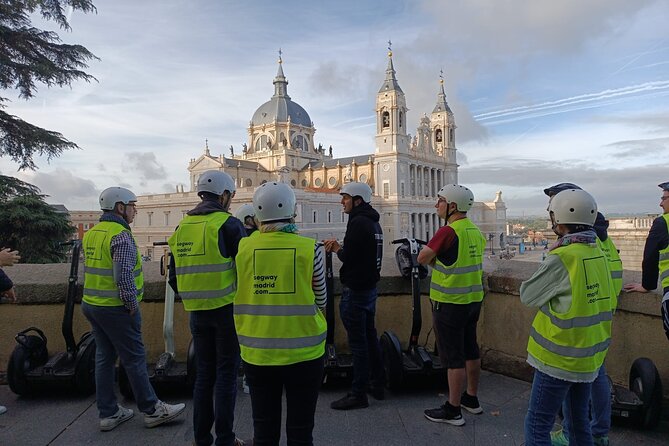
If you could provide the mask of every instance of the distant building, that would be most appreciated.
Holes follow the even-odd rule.
[[[411,237],[428,240],[444,222],[435,213],[436,194],[443,185],[458,182],[457,173],[454,115],[447,103],[442,78],[439,85],[435,106],[430,114],[424,114],[414,137],[407,133],[407,108],[405,96],[396,78],[391,52],[389,52],[385,78],[376,96],[376,132],[374,153],[334,159],[331,146],[326,148],[315,143],[315,126],[307,112],[289,97],[281,58],[274,81],[274,95],[253,114],[247,130],[248,140],[237,153],[230,146],[230,156],[212,155],[207,143],[201,155],[189,162],[190,191],[179,188],[173,193],[138,196],[138,213],[132,228],[143,255],[153,256],[152,242],[167,240],[184,215],[199,201],[195,191],[198,177],[206,170],[214,169],[227,172],[236,180],[238,189],[232,206],[233,210],[251,199],[256,187],[268,181],[284,182],[294,187],[298,205],[296,220],[302,234],[320,239],[343,236],[347,219],[342,210],[338,191],[343,184],[352,181],[366,182],[373,190],[372,205],[379,211],[387,245],[386,256],[394,255],[389,242],[396,238]],[[500,235],[506,228],[506,208],[499,191],[492,202],[475,202],[468,215],[485,233]],[[499,244],[498,236],[491,243]]]
[[[71,224],[76,230],[76,239],[83,239],[84,234],[92,227],[99,222],[99,219],[103,211],[90,211],[70,211],[69,214]]]

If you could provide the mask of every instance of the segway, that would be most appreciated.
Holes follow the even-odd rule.
[[[351,354],[344,354],[337,352],[334,342],[335,324],[334,284],[332,256],[332,252],[326,252],[326,287],[327,291],[326,314],[327,331],[326,336],[325,361],[325,371],[323,383],[327,382],[328,377],[346,378],[352,375],[353,367],[353,360]]]
[[[165,292],[163,334],[165,349],[154,365],[147,364],[149,378],[154,387],[159,387],[169,385],[176,385],[186,387],[192,390],[196,376],[195,363],[195,353],[192,338],[189,344],[186,363],[176,361],[174,338],[174,316],[175,294],[169,283],[169,264],[171,257],[165,249],[165,253],[161,257],[160,272],[165,278]],[[127,398],[134,398],[125,368],[119,363],[118,375],[119,389],[122,395]],[[168,242],[154,242],[152,246],[166,246]]]
[[[428,351],[425,347],[418,344],[422,323],[420,292],[420,280],[427,277],[427,269],[418,263],[417,258],[421,245],[426,245],[424,241],[413,239],[404,238],[392,241],[393,244],[400,244],[395,253],[398,266],[403,277],[411,280],[412,288],[412,327],[407,350],[402,350],[400,342],[396,334],[391,331],[385,331],[380,339],[386,377],[386,386],[393,391],[400,388],[405,380],[411,375],[434,375],[443,373],[445,369],[442,365],[437,353],[436,344],[432,352]]]
[[[17,395],[28,395],[45,386],[64,386],[76,389],[80,394],[89,395],[95,391],[95,362],[96,344],[91,332],[85,332],[77,344],[72,331],[73,313],[78,290],[78,269],[81,250],[81,240],[73,240],[60,245],[72,247],[72,257],[64,312],[61,329],[66,345],[66,351],[49,355],[47,347],[47,339],[43,331],[35,327],[30,327],[18,333],[14,338],[18,344],[11,354],[7,370],[7,376],[10,388]]]
[[[637,358],[631,366],[629,377],[629,389],[619,385],[614,385],[608,376],[611,392],[612,419],[619,421],[625,420],[634,422],[639,427],[643,429],[654,429],[660,421],[663,395],[662,383],[657,369],[652,361],[647,358]]]

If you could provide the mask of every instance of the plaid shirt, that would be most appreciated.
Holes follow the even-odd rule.
[[[137,291],[134,280],[134,270],[137,259],[137,248],[131,233],[124,231],[112,238],[111,243],[111,255],[113,262],[120,266],[120,276],[117,283],[120,298],[123,302],[125,307],[130,311],[138,309],[137,295]],[[120,224],[129,229],[127,222],[120,217],[113,214],[105,213],[100,221],[112,221]]]

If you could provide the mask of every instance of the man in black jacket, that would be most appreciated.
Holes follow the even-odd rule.
[[[328,252],[334,252],[342,262],[339,276],[343,286],[340,307],[340,313],[343,324],[347,331],[349,344],[353,357],[353,377],[352,390],[344,397],[331,403],[331,409],[344,410],[368,407],[367,393],[368,389],[375,399],[384,399],[384,376],[381,358],[381,353],[375,325],[375,311],[377,295],[376,285],[380,277],[383,243],[383,236],[379,220],[379,214],[370,204],[372,193],[371,188],[365,183],[352,182],[344,185],[340,191],[343,210],[349,217],[343,247],[335,240],[325,240],[325,247]]]
[[[663,214],[654,220],[648,234],[645,245],[642,264],[642,283],[631,283],[624,285],[623,289],[628,292],[634,291],[644,293],[657,288],[659,276],[663,294],[662,305],[662,312],[663,324],[666,336],[669,340],[669,233],[669,182],[665,182],[658,185],[663,192],[659,206],[663,209]]]

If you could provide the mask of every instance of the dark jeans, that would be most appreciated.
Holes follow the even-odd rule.
[[[239,346],[233,318],[233,305],[229,304],[213,310],[191,311],[190,316],[190,327],[194,344],[196,371],[196,377],[193,395],[193,426],[196,445],[210,445],[214,442],[211,432],[212,425],[215,425],[216,445],[233,445],[235,438],[233,430],[234,415],[237,387],[237,377],[240,359],[239,354]]]
[[[347,331],[349,345],[353,359],[353,372],[352,393],[359,395],[366,395],[371,371],[371,386],[376,387],[383,387],[385,379],[381,356],[381,352],[375,325],[375,311],[377,296],[376,288],[369,290],[352,290],[344,286],[340,303],[340,315],[344,326]]]
[[[591,429],[593,437],[601,437],[608,436],[611,424],[611,390],[604,365],[602,365],[595,380],[592,384],[591,395]],[[570,444],[576,441],[575,437],[570,439],[571,425],[571,408],[567,398],[563,404],[563,431],[566,438],[570,440]]]
[[[262,366],[254,365],[244,362],[244,370],[250,391],[254,428],[254,446],[278,446],[281,437],[282,397],[284,387],[286,392],[286,434],[288,446],[299,445],[313,445],[314,416],[320,387],[324,370],[324,361],[322,357],[316,359],[283,366]]]

